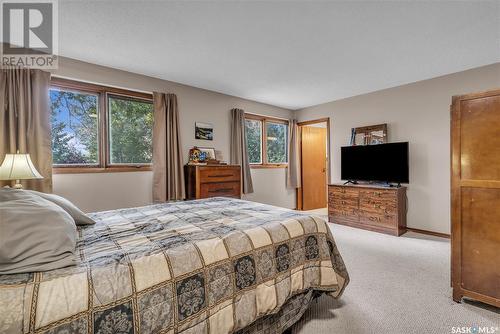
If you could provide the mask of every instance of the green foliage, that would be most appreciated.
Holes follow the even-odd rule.
[[[261,163],[261,151],[262,135],[261,122],[257,120],[245,119],[245,132],[247,144],[247,152],[250,163]]]
[[[50,90],[51,110],[53,160],[54,164],[97,164],[98,160],[98,127],[97,104],[97,96],[66,91]]]
[[[97,95],[67,91],[51,90],[50,95],[51,106],[52,142],[53,160],[54,164],[98,164],[99,149],[98,128],[98,99]],[[121,98],[109,97],[109,127],[110,157],[112,163],[151,163],[152,157],[153,108],[151,103]]]
[[[267,162],[270,163],[287,163],[287,125],[284,124],[267,122],[266,124],[267,142],[266,146]]]
[[[153,118],[153,109],[151,103],[118,98],[109,98],[110,140],[111,163],[151,163],[152,159],[152,140]]]
[[[287,137],[288,127],[286,124],[276,123],[265,121],[266,131],[267,136],[266,141],[266,147],[267,163],[287,163]],[[245,132],[247,143],[247,153],[249,158],[249,162],[258,164],[262,163],[262,126],[263,122],[259,120],[247,119],[245,121]]]

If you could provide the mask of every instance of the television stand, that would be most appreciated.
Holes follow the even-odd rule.
[[[354,184],[352,185],[357,185],[358,183],[358,182],[353,180],[349,180],[345,182],[344,181],[343,185]]]
[[[407,210],[406,187],[402,186],[398,186],[388,187],[387,185],[361,184],[340,184],[330,184],[328,187],[328,216],[330,222],[344,225],[398,236],[406,232],[406,216]]]

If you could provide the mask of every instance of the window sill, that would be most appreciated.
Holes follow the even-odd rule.
[[[250,168],[260,169],[265,168],[286,168],[289,166],[286,164],[258,164],[252,165],[251,163]]]
[[[106,173],[129,172],[139,172],[152,171],[152,166],[114,166],[112,167],[108,167],[104,168],[100,167],[53,167],[53,174],[75,174],[96,173]]]

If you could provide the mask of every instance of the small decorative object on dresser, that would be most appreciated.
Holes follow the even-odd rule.
[[[222,196],[223,197],[241,198],[241,173],[239,165],[206,165],[202,166],[198,165],[186,165],[185,168],[186,195],[187,199],[197,199]]]
[[[398,236],[406,232],[406,187],[394,187],[390,188],[376,185],[353,185],[331,184],[328,188],[328,216],[330,222]]]
[[[216,158],[216,153],[214,148],[208,147],[198,147],[198,149],[202,152],[200,153],[205,153],[206,159],[207,160],[215,160]]]
[[[189,150],[189,160],[188,164],[190,165],[194,165],[205,164],[203,155],[201,155],[201,152],[199,148],[195,146]]]

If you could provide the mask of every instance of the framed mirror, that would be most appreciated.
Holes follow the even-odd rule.
[[[351,136],[351,145],[372,145],[386,143],[387,141],[387,124],[386,123],[382,124],[368,126],[353,128]]]

